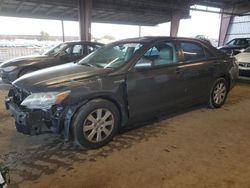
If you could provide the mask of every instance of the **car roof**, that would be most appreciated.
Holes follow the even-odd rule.
[[[146,37],[133,38],[125,39],[118,41],[115,42],[128,42],[145,43],[149,43],[154,42],[160,40],[186,40],[197,41],[203,43],[204,43],[204,40],[193,38],[180,37],[176,37],[160,36],[144,36]]]
[[[241,37],[237,38],[233,38],[231,41],[237,39],[250,39],[250,37]]]
[[[62,42],[65,44],[88,44],[99,45],[104,46],[104,44],[102,43],[97,42],[83,41],[71,41],[67,42]]]

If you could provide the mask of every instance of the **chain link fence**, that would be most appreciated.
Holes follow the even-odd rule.
[[[3,62],[10,59],[22,56],[32,55],[36,55],[40,54],[44,53],[42,52],[44,51],[39,48],[33,48],[17,47],[0,47],[0,62]]]

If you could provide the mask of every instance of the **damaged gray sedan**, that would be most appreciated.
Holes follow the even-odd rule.
[[[210,45],[200,40],[184,38],[154,37],[146,37],[144,38],[128,39],[112,43],[96,51],[78,62],[49,68],[25,75],[14,82],[6,101],[6,107],[10,110],[16,121],[16,127],[19,132],[31,135],[37,135],[49,130],[59,134],[63,133],[66,141],[72,139],[82,146],[89,148],[98,148],[110,142],[117,132],[119,128],[154,116],[162,112],[171,111],[202,103],[207,103],[209,107],[218,108],[224,104],[228,93],[233,86],[238,73],[238,69],[234,59],[228,57]]]

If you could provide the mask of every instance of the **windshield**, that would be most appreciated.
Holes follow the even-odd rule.
[[[125,43],[121,44],[110,46],[106,46],[100,49],[89,55],[80,61],[79,60],[79,64],[104,68],[118,68],[125,64],[136,52],[138,50],[142,47],[142,43]]]
[[[228,45],[235,45],[236,41],[235,39],[233,40],[232,40],[225,44]]]
[[[65,48],[67,45],[68,44],[63,43],[61,44],[60,44],[57,46],[48,51],[49,52],[44,53],[44,55],[56,55],[61,52],[61,50]]]
[[[235,46],[239,45],[237,46],[244,45],[248,45],[249,43],[249,39],[244,39],[246,38],[242,39],[234,39],[230,41],[227,43],[225,44],[230,46],[237,45]]]

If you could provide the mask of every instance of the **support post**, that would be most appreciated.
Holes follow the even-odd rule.
[[[65,41],[65,33],[64,30],[65,32],[64,27],[64,22],[65,21],[61,20],[62,28],[62,38],[64,43]]]
[[[141,25],[139,25],[139,38],[141,38]]]
[[[179,29],[179,25],[181,17],[181,11],[174,11],[172,14],[171,20],[171,24],[170,35],[172,37],[177,37],[178,31]]]
[[[228,30],[232,17],[233,16],[229,15],[222,14],[221,17],[220,31],[219,34],[219,44],[217,45],[221,46],[224,45],[226,38]]]
[[[91,27],[92,9],[92,0],[79,0],[79,15],[80,33],[80,39],[84,41],[91,41]]]

